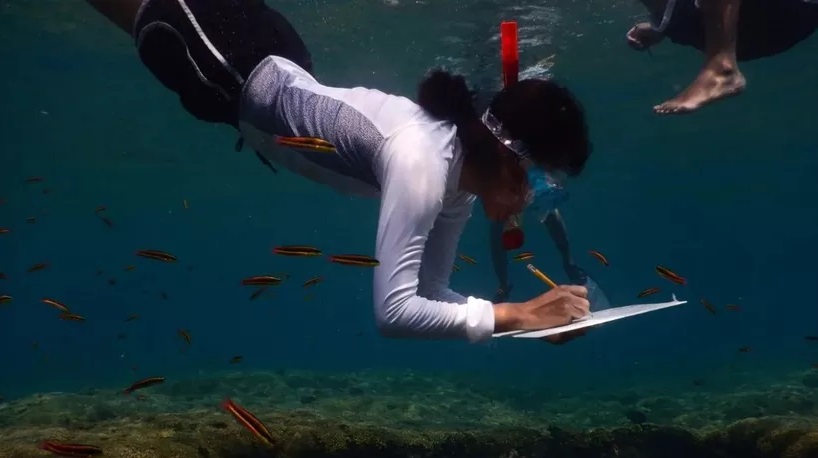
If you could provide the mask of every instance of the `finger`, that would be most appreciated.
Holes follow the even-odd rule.
[[[576,298],[572,303],[573,306],[581,311],[586,314],[589,313],[590,309],[590,303],[587,299],[583,298]]]
[[[579,308],[575,307],[571,307],[569,313],[571,318],[574,319],[580,319],[584,317],[588,314],[587,312]]]
[[[574,296],[575,297],[571,297],[567,304],[568,312],[572,317],[576,318],[580,318],[585,316],[590,313],[590,302],[586,299]]]
[[[587,298],[588,291],[586,287],[581,285],[561,285],[560,288],[571,293],[572,294],[583,298]]]

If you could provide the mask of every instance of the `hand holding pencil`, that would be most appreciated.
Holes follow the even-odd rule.
[[[549,291],[525,302],[495,304],[495,332],[502,332],[516,330],[531,330],[544,329],[568,324],[573,321],[584,317],[588,314],[590,305],[587,299],[587,290],[584,286],[572,285],[559,286],[532,265],[528,265],[529,270],[551,287]],[[549,340],[555,343],[560,343],[564,340],[554,338]]]

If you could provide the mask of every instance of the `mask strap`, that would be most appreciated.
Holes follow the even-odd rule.
[[[500,142],[507,148],[513,152],[519,159],[524,160],[529,159],[528,149],[524,142],[520,140],[512,140],[505,132],[501,123],[491,114],[490,109],[487,109],[484,113],[481,119],[483,123],[496,138]]]

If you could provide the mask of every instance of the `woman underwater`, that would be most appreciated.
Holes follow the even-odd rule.
[[[454,338],[477,342],[487,340],[496,332],[547,328],[566,324],[589,313],[586,287],[574,285],[561,286],[523,302],[494,302],[453,292],[448,285],[459,239],[478,196],[488,217],[498,222],[520,212],[539,197],[531,188],[528,177],[560,172],[570,176],[580,174],[591,152],[583,109],[568,89],[552,81],[528,79],[497,92],[485,113],[478,113],[464,78],[440,71],[431,72],[420,85],[418,102],[372,89],[331,87],[320,84],[313,75],[313,62],[304,42],[287,19],[260,0],[87,0],[91,5],[134,38],[140,60],[164,86],[177,94],[183,107],[198,120],[232,125],[250,146],[268,160],[341,192],[381,199],[375,253],[380,265],[374,269],[373,299],[377,325],[383,336],[431,339]],[[336,146],[332,154],[279,148],[275,142],[279,136],[320,138]],[[562,342],[567,336],[555,336],[551,342]]]

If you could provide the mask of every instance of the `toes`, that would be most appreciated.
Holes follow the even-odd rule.
[[[681,103],[669,101],[659,105],[653,107],[654,112],[658,114],[681,114],[688,113],[693,111],[697,108],[688,106]]]

